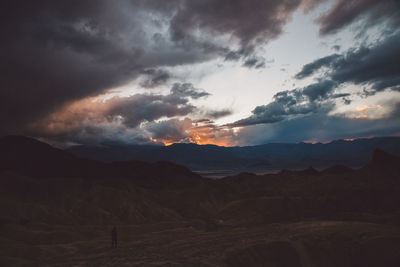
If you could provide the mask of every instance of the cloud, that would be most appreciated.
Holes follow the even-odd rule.
[[[167,143],[182,142],[190,142],[190,136],[187,131],[192,127],[192,119],[186,118],[182,120],[176,119],[166,120],[158,122],[149,123],[145,126],[146,130],[150,132],[153,139],[155,139],[158,141]]]
[[[348,118],[365,119],[375,119],[384,118],[385,116],[385,111],[382,106],[383,105],[364,105],[358,107],[354,110],[347,112],[342,115]]]
[[[152,95],[139,94],[124,98],[119,97],[109,100],[108,109],[103,115],[111,119],[117,118],[121,118],[123,124],[131,128],[139,126],[141,122],[149,121],[153,121],[160,118],[165,117],[183,116],[192,112],[195,108],[194,106],[188,103],[188,99],[179,97],[175,95],[169,95],[165,96],[159,95]]]
[[[304,115],[318,112],[326,113],[333,109],[334,104],[331,100],[335,98],[347,96],[348,95],[334,94],[337,84],[330,80],[326,80],[313,84],[309,85],[301,89],[294,89],[290,91],[282,91],[274,95],[273,101],[266,105],[258,106],[252,111],[252,115],[247,118],[239,120],[229,125],[231,127],[247,126],[256,124],[275,123],[292,117],[298,115]]]
[[[243,66],[250,68],[254,68],[258,69],[261,68],[265,68],[265,59],[261,58],[253,57],[246,59],[244,63],[243,62]]]
[[[400,5],[398,1],[394,0],[383,1],[379,0],[335,0],[331,8],[320,16],[317,21],[320,25],[320,33],[323,35],[332,34],[355,22],[362,22],[361,30],[379,24],[383,22],[386,23],[386,28],[396,29],[400,24],[400,20],[399,11]],[[306,0],[304,2],[307,10],[313,9],[321,3],[327,1],[315,0]]]
[[[305,141],[314,141],[325,142],[338,139],[355,138],[377,136],[389,136],[400,132],[400,116],[394,116],[395,112],[391,112],[393,113],[388,117],[376,119],[360,118],[349,118],[338,115],[331,116],[324,113],[315,113],[278,122],[271,124],[260,124],[242,128],[237,134],[235,138],[235,142],[240,145],[244,144],[249,145],[263,144],[273,142],[293,143]]]
[[[185,1],[182,9],[179,10],[172,20],[171,24],[172,38],[177,41],[194,40],[199,39],[193,34],[197,28],[212,34],[227,34],[239,39],[240,50],[251,52],[257,44],[273,39],[280,35],[283,27],[291,17],[292,14],[300,4],[300,0],[289,0],[283,1],[275,0],[269,1],[257,0],[241,1],[219,0],[207,0],[203,1]]]
[[[203,90],[195,88],[192,83],[175,83],[172,88],[171,91],[172,95],[174,95],[184,97],[190,97],[194,99],[197,99],[202,97],[206,97],[211,95]]]
[[[206,112],[205,111],[205,116],[212,119],[216,119],[228,116],[234,113],[233,112],[231,109],[221,109],[219,110],[210,110]]]
[[[192,120],[188,118],[180,119],[173,119],[147,123],[147,124],[142,127],[147,131],[151,133],[152,140],[156,142],[161,142],[165,144],[176,143],[188,143],[188,142],[200,144],[216,144],[224,146],[232,145],[233,138],[235,134],[232,129],[225,127],[215,125],[213,122],[207,119],[197,120]]]
[[[77,128],[73,128],[56,133],[52,132],[41,133],[36,137],[58,146],[63,147],[67,147],[72,145],[81,144],[96,145],[108,143],[118,144],[156,144],[149,138],[149,134],[141,128],[133,129],[120,124],[114,123],[101,122],[97,124],[85,124]]]
[[[318,82],[319,83],[312,84],[303,88],[302,93],[306,96],[307,96],[310,101],[313,102],[316,100],[324,100],[328,98],[329,97],[341,97],[344,95],[331,95],[330,93],[337,87],[337,83],[331,80],[325,80]]]
[[[396,103],[392,111],[391,116],[394,118],[400,119],[400,102],[399,102],[397,103]]]
[[[125,84],[147,73],[149,79],[141,84],[146,87],[153,87],[161,84],[168,80],[168,74],[162,71],[163,67],[202,62],[219,56],[208,48],[196,46],[188,48],[176,44],[170,37],[169,24],[175,12],[170,12],[180,5],[181,1],[139,1],[124,0],[113,2],[101,0],[95,2],[86,0],[80,1],[69,1],[61,0],[56,2],[47,0],[29,1],[16,1],[7,0],[2,2],[2,10],[0,18],[0,28],[3,35],[0,52],[2,60],[0,66],[2,87],[0,91],[0,134],[24,133],[26,125],[55,111],[66,103],[102,94],[108,90]]]
[[[197,108],[190,103],[190,99],[196,99],[207,96],[208,93],[195,88],[190,84],[174,84],[169,94],[165,95],[157,94],[137,94],[126,97],[121,97],[117,96],[107,100],[101,101],[95,98],[87,98],[67,104],[57,111],[47,116],[38,122],[34,122],[30,124],[29,133],[36,136],[44,136],[53,137],[60,136],[58,139],[68,136],[72,140],[81,140],[82,132],[86,136],[99,134],[100,135],[107,131],[105,128],[109,127],[111,132],[117,132],[124,129],[131,133],[140,134],[140,136],[146,135],[141,128],[141,123],[153,122],[158,119],[185,116],[193,112]],[[99,128],[104,129],[98,132],[90,130]],[[121,135],[119,133],[116,138]],[[76,134],[76,138],[72,137]]]
[[[323,75],[325,79],[330,79],[338,83],[350,83],[362,85],[372,85],[372,90],[368,91],[370,95],[383,90],[390,89],[400,91],[400,80],[399,76],[400,68],[400,64],[398,60],[400,57],[400,31],[396,31],[393,35],[387,37],[383,40],[379,41],[372,46],[362,46],[356,49],[351,49],[342,55],[336,54],[321,58],[311,63],[305,65],[302,69],[295,77],[299,79],[310,76],[323,67],[328,67],[327,71]]]
[[[145,69],[147,70],[143,70],[142,74],[146,75],[146,79],[141,82],[140,85],[145,88],[154,88],[164,84],[170,79],[170,75],[167,71],[159,69]]]
[[[225,58],[225,60],[244,61],[242,66],[256,69],[265,67],[265,60],[261,56],[257,56],[257,48],[266,43],[279,37],[283,32],[283,28],[290,20],[294,11],[300,6],[302,0],[287,0],[283,1],[275,0],[268,1],[262,0],[235,1],[227,0],[209,0],[201,1],[197,0],[193,1],[188,0],[183,2],[181,6],[173,17],[170,26],[172,40],[184,47],[201,47],[206,51],[214,53]]]
[[[295,78],[300,79],[306,78],[306,77],[310,76],[323,67],[329,67],[336,59],[340,57],[341,56],[337,54],[333,54],[316,60],[303,66],[302,70],[298,73],[296,74]]]

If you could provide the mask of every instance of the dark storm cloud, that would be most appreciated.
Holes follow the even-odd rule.
[[[223,109],[219,110],[211,110],[206,112],[205,115],[210,118],[215,119],[216,119],[228,116],[234,113],[233,112],[233,111],[229,109]]]
[[[351,94],[349,93],[340,93],[336,94],[334,94],[333,93],[332,98],[341,98],[351,96]]]
[[[364,20],[363,27],[367,27],[375,25],[382,22],[386,22],[388,27],[393,27],[394,29],[400,25],[400,4],[398,0],[336,0],[332,8],[318,19],[318,23],[321,25],[320,32],[322,35],[334,33],[356,21]],[[323,2],[318,0],[314,2]]]
[[[225,61],[238,61],[242,56],[242,54],[240,52],[236,51],[229,51],[225,56]]]
[[[261,68],[265,68],[266,64],[266,60],[265,58],[260,56],[256,56],[252,54],[249,54],[244,50],[241,51],[229,51],[229,52],[225,54],[224,60],[227,61],[237,61],[242,60],[243,62],[242,66],[245,67],[252,69],[251,68],[259,69]],[[271,63],[273,62],[268,62]]]
[[[134,76],[138,68],[135,63],[142,51],[138,48],[134,48],[128,51],[118,44],[118,27],[123,27],[123,19],[111,14],[103,14],[107,6],[106,1],[38,1],[3,1],[2,6],[0,27],[3,35],[1,46],[1,80],[2,88],[0,92],[1,105],[0,110],[0,118],[2,122],[2,133],[14,130],[21,127],[26,122],[44,115],[66,101],[77,99],[93,94],[97,94],[110,87],[119,85]]]
[[[347,82],[356,84],[367,85],[371,85],[373,89],[368,91],[369,96],[378,91],[382,91],[388,89],[399,91],[400,85],[400,80],[399,76],[400,70],[400,40],[400,31],[398,31],[391,36],[387,36],[384,40],[378,42],[372,46],[363,46],[359,48],[349,50],[346,54],[340,55],[335,54],[317,60],[304,66],[300,72],[295,77],[299,79],[310,76],[323,67],[328,67],[327,71],[323,77],[331,79],[339,84]]]
[[[157,70],[144,85],[150,87],[158,85],[168,79],[168,74],[160,72],[159,67],[193,63],[210,59],[216,54],[205,53],[204,49],[196,47],[189,50],[175,45],[170,39],[167,32],[151,34],[151,29],[156,31],[160,25],[167,24],[173,14],[165,8],[177,5],[179,1],[107,1],[103,0],[95,1],[52,1],[48,0],[30,1],[6,1],[2,2],[0,21],[0,28],[3,36],[0,49],[1,60],[0,119],[2,123],[0,127],[0,134],[23,132],[27,123],[37,120],[56,110],[65,103],[100,94],[111,88],[120,86],[136,78],[151,69]]]
[[[152,88],[157,87],[166,83],[170,78],[170,74],[166,71],[158,69],[147,69],[142,72],[145,76],[146,76],[144,81],[141,82],[140,85],[145,88]]]
[[[309,100],[309,101],[313,102],[316,100],[324,100],[328,98],[333,96],[336,97],[336,95],[331,95],[330,93],[337,87],[337,83],[333,81],[329,80],[324,80],[319,82],[305,87],[302,91],[303,95],[307,96]]]
[[[210,95],[209,93],[205,91],[194,87],[193,84],[189,83],[175,83],[172,88],[171,91],[172,95],[182,97],[190,97],[194,99],[197,99],[202,97],[206,97]]]
[[[246,59],[244,63],[243,62],[243,66],[250,68],[254,68],[258,69],[261,68],[265,68],[265,59],[261,58],[253,57]]]
[[[303,66],[302,70],[298,73],[296,74],[295,78],[300,79],[310,76],[323,67],[328,67],[341,55],[335,54],[334,54],[319,59],[314,61]]]
[[[122,123],[131,128],[137,127],[141,122],[148,121],[153,121],[162,117],[170,117],[187,115],[193,111],[195,107],[189,104],[187,99],[181,98],[171,95],[166,96],[158,95],[146,95],[140,94],[125,98],[118,98],[109,100],[111,107],[105,116],[110,116],[114,119],[121,115]]]
[[[282,28],[290,18],[292,12],[300,5],[300,0],[272,1],[190,1],[180,0],[146,1],[136,0],[106,1],[56,1],[45,0],[33,1],[3,1],[0,19],[0,27],[4,37],[1,43],[1,74],[0,106],[1,134],[27,132],[30,124],[40,121],[68,104],[104,93],[108,90],[125,84],[139,77],[144,79],[140,83],[143,87],[152,88],[167,83],[172,75],[164,71],[163,67],[180,65],[206,61],[218,57],[226,57],[230,52],[238,54],[236,60],[243,60],[246,67],[261,68],[265,64],[262,58],[256,57],[253,53],[256,46],[279,36],[282,32]],[[189,98],[196,99],[207,96],[207,92],[195,88],[190,84],[174,84],[171,94],[166,96],[154,94],[137,95],[124,99],[114,99],[109,103],[107,112],[100,108],[99,114],[106,116],[104,121],[120,116],[130,128],[144,121],[154,120],[161,117],[181,116],[192,112],[195,107],[187,102]],[[202,38],[216,33],[238,40],[233,48],[225,42],[211,42]],[[90,114],[81,112],[79,117],[74,117],[75,121],[86,121]],[[91,125],[81,125],[87,129],[94,129]],[[199,34],[195,36],[193,29],[198,29]],[[96,122],[103,120],[96,118]]]
[[[150,123],[146,126],[146,130],[150,132],[152,136],[152,138],[162,140],[167,140],[171,142],[176,142],[189,141],[189,137],[187,131],[189,129],[192,127],[192,120],[186,118],[182,120],[177,119],[173,119],[159,122]]]
[[[130,128],[134,128],[140,125],[140,123],[147,121],[150,122],[165,117],[184,116],[194,111],[195,107],[189,103],[189,98],[196,99],[210,95],[202,90],[193,87],[193,85],[189,83],[179,84],[181,83],[175,83],[172,88],[170,94],[166,95],[152,94],[138,94],[127,97],[116,97],[107,101],[108,108],[103,115],[107,118],[113,120],[116,118],[121,118],[123,124]]]
[[[109,143],[118,144],[155,144],[149,139],[149,135],[141,129],[132,129],[123,125],[106,123],[100,123],[96,124],[83,124],[78,128],[68,129],[70,130],[57,133],[47,132],[41,132],[36,135],[30,135],[43,140],[54,145],[61,147],[67,147],[72,145],[81,144],[96,145]]]
[[[182,9],[179,10],[172,20],[171,26],[172,38],[176,41],[186,41],[196,39],[193,33],[196,29],[207,31],[211,34],[227,34],[235,37],[239,40],[240,46],[240,54],[248,54],[252,52],[257,44],[273,39],[280,35],[283,27],[290,18],[292,13],[300,5],[300,0],[273,0],[269,1],[261,0],[240,1],[222,0],[196,0],[192,1],[185,1]]]
[[[39,122],[31,125],[29,131],[29,135],[42,137],[62,143],[62,142],[93,143],[97,141],[110,141],[113,135],[122,142],[133,143],[131,142],[145,143],[150,140],[149,132],[154,134],[163,132],[163,127],[166,127],[165,131],[170,133],[178,124],[184,121],[171,119],[169,123],[155,123],[154,121],[164,118],[168,118],[184,116],[193,112],[197,108],[190,103],[190,99],[196,99],[209,95],[202,90],[194,88],[192,84],[174,84],[169,94],[165,95],[157,94],[137,94],[127,97],[121,97],[117,96],[107,100],[101,101],[90,98],[85,99],[66,105],[58,111],[48,116]],[[90,136],[94,139],[90,142]]]
[[[289,91],[282,91],[274,95],[273,101],[266,105],[258,106],[252,111],[252,115],[247,118],[239,120],[229,125],[229,126],[234,127],[268,123],[275,123],[292,117],[298,115],[304,115],[317,112],[322,113],[327,113],[334,107],[334,103],[330,100],[340,97],[346,96],[348,95],[336,94],[333,93],[337,85],[334,81],[326,80],[305,87],[301,89],[296,89]]]

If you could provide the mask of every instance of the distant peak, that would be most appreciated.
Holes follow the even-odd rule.
[[[353,169],[348,167],[344,165],[336,165],[329,167],[322,171],[325,173],[334,174],[341,174],[354,171],[353,170]]]
[[[381,164],[385,164],[392,163],[395,161],[397,161],[397,157],[394,156],[388,153],[381,149],[378,148],[374,150],[372,159],[373,163]]]
[[[199,146],[198,144],[194,143],[174,143],[168,146],[172,147],[185,146]]]
[[[7,143],[9,145],[15,144],[16,145],[25,145],[29,144],[40,145],[45,145],[50,146],[46,143],[45,143],[33,138],[20,135],[7,135],[9,136],[4,136],[0,138],[0,141],[3,142]]]
[[[302,171],[301,172],[305,174],[314,175],[320,174],[319,173],[319,172],[311,166],[308,167],[308,168]]]
[[[28,137],[20,135],[5,135],[7,136],[2,136],[0,139],[3,140],[30,140],[35,141],[37,140],[29,137]]]

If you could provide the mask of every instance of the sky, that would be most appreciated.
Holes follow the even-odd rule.
[[[255,145],[273,142],[327,142],[338,139],[349,139],[382,136],[400,136],[400,2],[396,0],[136,0],[97,1],[83,0],[61,0],[15,1],[7,0],[2,2],[0,25],[3,37],[1,42],[0,135],[17,134],[31,136],[61,146],[80,144],[98,145],[107,143],[168,145],[179,142],[233,146]]]

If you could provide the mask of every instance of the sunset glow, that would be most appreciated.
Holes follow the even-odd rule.
[[[232,145],[229,141],[227,137],[226,140],[216,139],[215,135],[212,132],[212,130],[206,131],[203,130],[196,132],[197,131],[196,127],[193,128],[186,131],[188,137],[186,139],[182,140],[162,139],[158,139],[150,137],[149,140],[154,143],[162,143],[166,146],[169,146],[175,143],[192,143],[200,145],[206,145],[210,144],[220,146],[230,146]]]
[[[0,131],[6,134],[22,134],[62,144],[99,144],[113,142],[124,144],[165,144],[182,143],[213,144],[221,146],[242,146],[263,144],[273,142],[326,142],[336,139],[392,135],[400,132],[400,87],[398,59],[400,55],[400,30],[396,1],[360,0],[347,5],[342,0],[258,1],[169,1],[120,1],[101,1],[97,4],[57,6],[40,1],[31,1],[40,8],[24,13],[13,12],[18,18],[7,24],[5,31],[12,34],[3,41],[6,46],[3,89],[0,93],[2,125]]]

